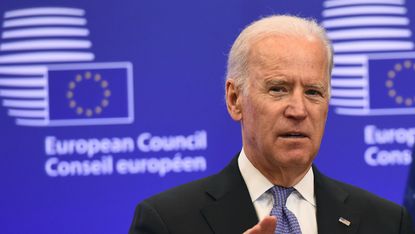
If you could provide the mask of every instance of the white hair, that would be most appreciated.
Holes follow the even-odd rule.
[[[329,69],[327,76],[328,82],[328,94],[330,97],[330,79],[333,62],[333,55],[331,43],[327,36],[324,28],[317,24],[315,20],[311,19],[306,19],[294,16],[284,15],[273,15],[261,19],[250,24],[240,33],[231,48],[228,59],[226,80],[233,79],[237,88],[241,88],[244,93],[247,87],[246,81],[248,74],[248,55],[253,42],[263,37],[274,35],[295,36],[306,37],[313,36],[321,40],[326,47]]]

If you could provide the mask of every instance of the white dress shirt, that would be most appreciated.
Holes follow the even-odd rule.
[[[296,190],[293,191],[288,198],[286,204],[287,208],[295,215],[301,228],[302,234],[317,234],[316,205],[314,191],[314,175],[312,169],[310,168],[306,175],[295,185],[293,186]],[[273,198],[271,193],[267,191],[274,186],[258,169],[254,167],[245,154],[244,150],[242,149],[238,159],[238,164],[243,178],[247,186],[249,193],[257,214],[259,220],[262,220],[264,217],[269,216],[273,206]]]

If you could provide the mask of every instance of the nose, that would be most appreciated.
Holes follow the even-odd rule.
[[[285,110],[284,113],[285,116],[290,119],[301,120],[305,119],[307,116],[306,100],[302,92],[294,92],[291,96],[291,98],[287,99],[287,105]]]

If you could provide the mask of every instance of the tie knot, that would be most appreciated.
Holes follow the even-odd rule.
[[[274,206],[285,206],[288,196],[295,190],[293,187],[289,187],[287,188],[275,185],[275,186],[271,188],[271,192],[273,196],[274,200]]]

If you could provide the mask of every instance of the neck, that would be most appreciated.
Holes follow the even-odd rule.
[[[246,156],[253,166],[265,176],[272,184],[284,187],[292,187],[301,181],[307,173],[311,166],[312,165],[299,165],[301,166],[296,165],[292,166],[274,165],[271,163],[267,163],[265,167],[262,163],[258,162],[255,157],[251,157],[252,154],[246,154]]]
[[[268,170],[262,170],[264,169],[257,168],[272,184],[284,187],[292,187],[300,182],[308,172],[309,168],[305,169],[290,168],[286,168],[278,167],[280,168],[275,168],[270,174]]]

